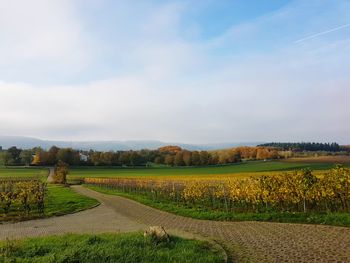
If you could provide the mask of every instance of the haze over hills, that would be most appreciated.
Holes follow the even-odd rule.
[[[119,140],[111,141],[68,141],[44,140],[30,137],[14,136],[0,136],[0,145],[4,149],[14,146],[25,149],[40,147],[47,149],[54,145],[58,147],[70,147],[75,149],[88,150],[92,149],[93,150],[105,151],[114,150],[130,150],[153,149],[169,145],[176,145],[189,150],[213,150],[241,146],[255,146],[263,142],[247,142],[225,143],[194,144],[189,144],[169,142],[165,142],[153,140],[137,140],[117,141]]]

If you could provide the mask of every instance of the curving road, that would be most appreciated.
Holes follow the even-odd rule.
[[[225,247],[232,256],[235,261],[252,262],[256,261],[265,262],[350,262],[350,228],[315,225],[270,223],[264,222],[222,222],[191,219],[175,215],[152,208],[122,197],[102,194],[85,188],[81,186],[74,186],[75,191],[94,198],[101,202],[100,206],[89,210],[66,216],[15,223],[7,223],[0,226],[0,239],[29,237],[73,232],[80,233],[123,232],[142,230],[151,225],[161,225],[173,231],[184,231],[214,239]]]

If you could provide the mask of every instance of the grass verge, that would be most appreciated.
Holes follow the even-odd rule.
[[[211,262],[216,263],[224,261],[220,253],[214,249],[211,245],[206,242],[195,240],[189,240],[176,237],[172,237],[169,243],[156,243],[150,239],[143,237],[141,233],[130,233],[128,234],[112,234],[90,235],[83,235],[69,234],[69,235],[27,239],[18,241],[9,241],[0,243],[0,262],[17,262],[21,263],[28,262],[41,262],[45,263],[54,262],[82,262],[86,263],[113,262],[119,263],[136,262],[160,262],[196,262],[207,263]]]
[[[87,209],[95,206],[99,204],[99,202],[92,198],[79,194],[69,187],[66,187],[58,185],[48,185],[48,195],[46,204],[45,209],[45,216],[52,216],[68,214]]]
[[[277,212],[261,213],[238,213],[218,211],[214,211],[199,207],[191,207],[166,201],[165,202],[152,200],[146,196],[132,193],[127,193],[96,186],[84,185],[88,188],[102,193],[120,196],[128,198],[149,206],[165,211],[179,215],[192,218],[209,220],[230,221],[263,221],[272,222],[295,223],[320,224],[350,227],[350,213],[297,213],[287,212],[281,213]]]

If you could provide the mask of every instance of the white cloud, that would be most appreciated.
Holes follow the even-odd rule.
[[[12,1],[0,0],[0,67],[4,76],[10,79],[17,79],[24,76],[29,79],[26,74],[41,74],[44,79],[48,69],[59,72],[59,71],[70,70],[74,72],[79,72],[85,65],[89,59],[86,35],[85,35],[73,2],[68,0],[54,0],[50,1],[40,0],[25,1],[15,0]]]
[[[92,75],[90,81],[82,81],[78,84],[49,84],[37,85],[33,83],[3,80],[0,84],[0,97],[2,108],[0,112],[0,134],[26,135],[57,139],[158,139],[166,141],[201,142],[279,140],[337,140],[345,143],[350,127],[345,121],[350,115],[346,100],[350,95],[349,85],[350,81],[347,71],[350,59],[349,39],[343,36],[329,36],[296,45],[291,40],[295,36],[301,36],[300,27],[320,28],[321,19],[295,27],[287,37],[283,30],[273,31],[272,25],[285,25],[296,22],[308,12],[303,11],[304,4],[294,4],[282,10],[246,24],[235,26],[218,38],[204,42],[189,41],[183,38],[181,21],[186,5],[174,4],[146,8],[140,18],[130,21],[130,17],[118,16],[116,25],[111,25],[115,34],[110,37],[110,43],[103,38],[94,38],[93,45],[107,48],[95,53],[83,42],[94,33],[87,32],[72,1],[35,2],[24,8],[31,12],[18,20],[19,12],[17,7],[6,4],[7,12],[16,12],[15,18],[8,15],[0,21],[0,36],[7,40],[0,45],[0,56],[7,58],[0,63],[0,67],[8,67],[20,72],[22,60],[44,61],[48,68],[56,68],[55,64],[67,65],[68,70],[81,68],[101,54],[107,59],[110,54],[114,63],[112,76],[98,81]],[[335,7],[329,14],[332,18],[339,8]],[[108,63],[102,61],[93,70]],[[129,31],[123,28],[130,22]],[[259,47],[260,42],[270,48]],[[22,70],[31,70],[27,64]],[[338,20],[345,20],[340,14]],[[277,44],[270,44],[276,39]],[[252,46],[243,47],[247,43]]]

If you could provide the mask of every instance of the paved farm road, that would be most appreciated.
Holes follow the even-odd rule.
[[[80,233],[124,232],[142,230],[151,225],[162,225],[167,229],[179,230],[193,233],[212,238],[225,245],[228,250],[238,259],[246,261],[275,262],[350,262],[350,228],[315,225],[268,223],[262,222],[223,222],[199,220],[178,216],[154,209],[125,198],[98,193],[80,186],[74,186],[75,190],[82,194],[98,199],[102,204],[96,208],[70,215],[46,219],[29,221],[11,224],[7,223],[0,226],[0,239],[59,234],[71,232]]]

